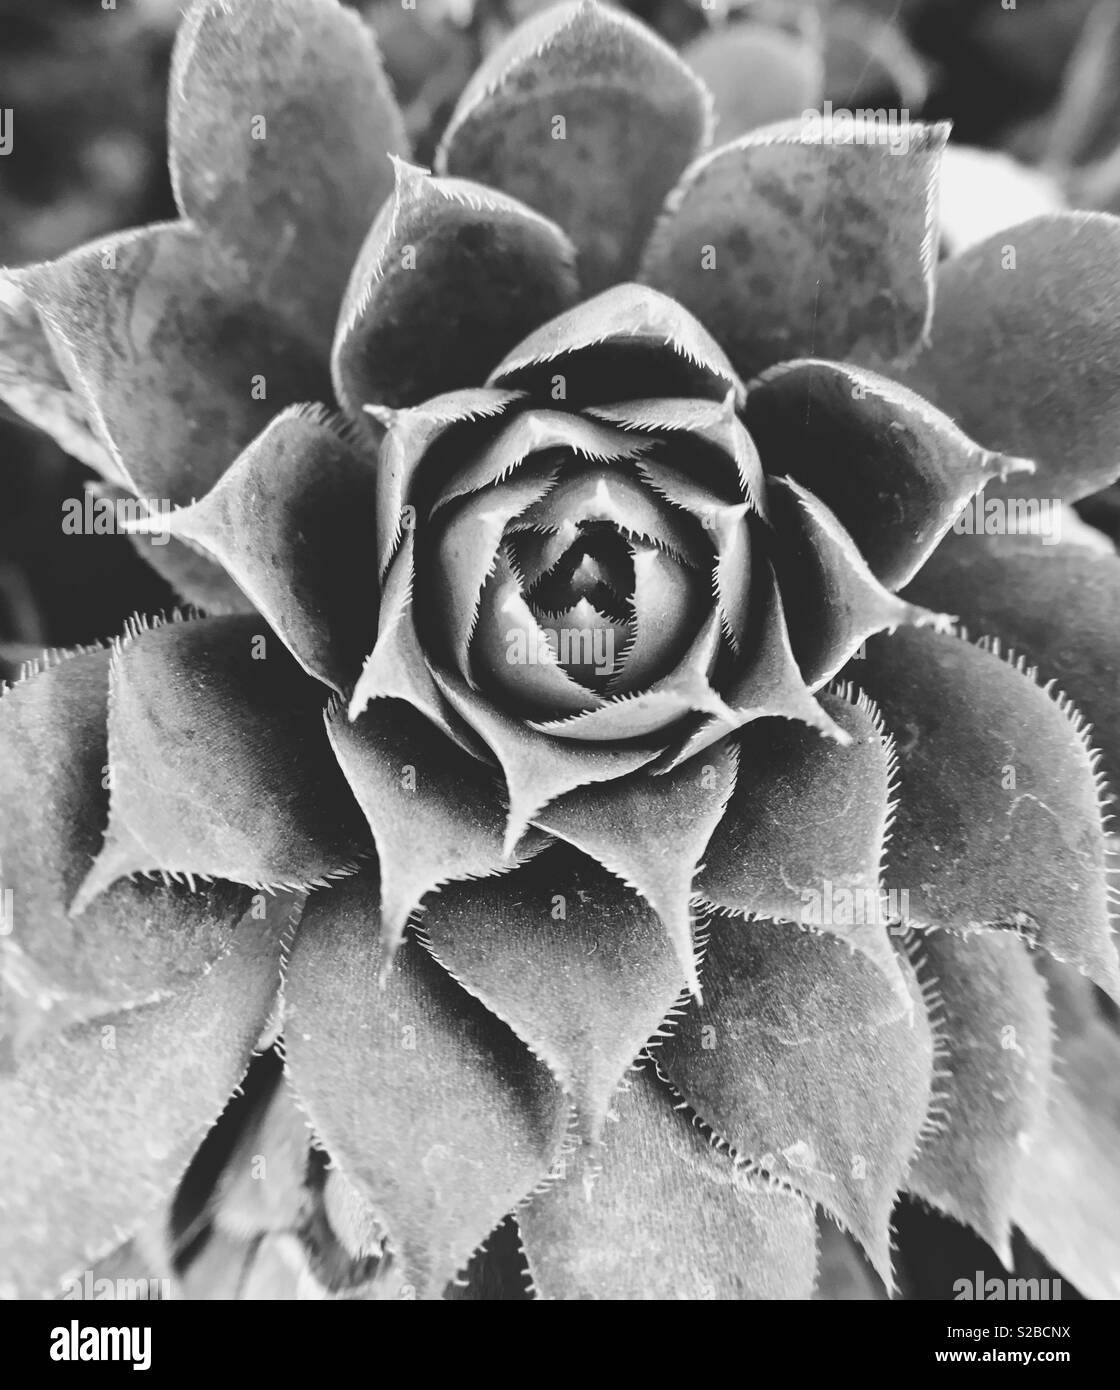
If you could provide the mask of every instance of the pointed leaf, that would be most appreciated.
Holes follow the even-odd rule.
[[[577,295],[571,244],[557,226],[515,200],[474,183],[431,178],[425,170],[395,160],[396,191],[371,228],[352,271],[334,342],[332,372],[339,398],[353,415],[367,402],[395,407],[415,405],[438,393],[473,385],[535,326],[569,306]]]
[[[843,525],[825,504],[790,478],[773,478],[769,492],[778,536],[775,546],[775,563],[788,623],[793,652],[807,684],[814,689],[833,678],[869,637],[883,630],[892,631],[904,624],[937,624],[940,616],[900,599],[880,584]]]
[[[373,833],[381,868],[381,921],[387,947],[394,950],[401,938],[409,915],[432,889],[454,879],[488,877],[512,866],[504,850],[505,804],[494,771],[441,737],[428,720],[400,700],[375,700],[353,724],[340,711],[328,718],[328,731],[336,756]]]
[[[38,1049],[14,1075],[0,1078],[0,1100],[5,1118],[0,1143],[5,1175],[0,1204],[5,1237],[0,1264],[0,1282],[15,1297],[44,1296],[67,1275],[119,1244],[171,1197],[193,1153],[240,1080],[277,993],[281,939],[274,922],[244,920],[231,953],[175,997],[78,1026]]]
[[[556,846],[505,878],[447,889],[429,901],[422,922],[423,942],[460,984],[509,1025],[549,1067],[575,1103],[583,1136],[597,1141],[612,1096],[631,1062],[666,1018],[685,987],[685,974],[660,921],[638,896],[586,856]]]
[[[819,106],[824,94],[824,62],[819,42],[809,42],[804,36],[761,23],[748,22],[711,29],[689,43],[682,51],[682,57],[710,91],[715,107],[715,138],[722,144],[759,127],[802,115],[805,111]]]
[[[615,286],[565,312],[528,335],[490,374],[487,385],[525,389],[551,401],[564,400],[570,404],[600,404],[648,396],[698,397],[724,402],[731,391],[741,401],[745,388],[728,358],[700,322],[666,295],[645,286],[627,283]]]
[[[1120,253],[1120,219],[1105,214],[1073,212],[1039,217],[989,239],[939,267],[933,344],[916,365],[922,381],[928,381],[937,404],[986,447],[1033,460],[1037,469],[1029,487],[1018,477],[1004,489],[1012,496],[1060,497],[1073,502],[1116,479],[1120,454],[1120,400],[1114,387],[1120,367],[1120,285],[1114,273]]]
[[[662,40],[622,11],[581,0],[550,9],[519,27],[490,55],[463,92],[436,156],[438,169],[498,187],[552,217],[568,231],[579,252],[580,279],[585,292],[594,292],[631,274],[660,204],[685,166],[710,138],[710,101],[704,88]]]
[[[240,883],[303,887],[352,868],[370,840],[333,756],[322,725],[320,688],[306,676],[259,620],[249,617],[224,617],[172,624],[131,634],[114,654],[111,676],[109,728],[110,817],[104,845],[73,903],[78,912],[118,878],[141,871],[220,876]]]
[[[936,255],[934,224],[938,162],[949,128],[906,123],[890,130],[860,122],[844,128],[822,119],[766,128],[722,146],[690,167],[672,194],[643,257],[642,280],[672,295],[703,321],[745,378],[784,359],[810,355],[837,358],[873,352],[886,360],[910,356],[928,336],[932,307],[932,273]]]
[[[875,708],[862,696],[854,700],[830,691],[819,698],[824,709],[850,740],[845,744],[822,737],[820,732],[791,721],[760,720],[737,736],[739,773],[734,793],[703,854],[704,864],[697,876],[696,891],[708,903],[739,915],[788,921],[842,938],[867,955],[890,977],[899,977],[888,933],[890,901],[881,897],[879,879],[892,805],[894,754]]]
[[[17,1050],[38,1032],[172,995],[188,986],[233,946],[235,925],[250,906],[250,890],[219,882],[193,894],[184,886],[137,882],[119,883],[99,899],[84,919],[70,918],[68,908],[101,843],[109,799],[103,783],[108,763],[106,740],[110,652],[96,651],[68,658],[10,690],[0,702],[0,801],[6,808],[0,836],[0,898],[6,905],[0,928],[0,1034],[8,1034]]]
[[[648,1065],[616,1099],[617,1122],[607,1128],[601,1172],[593,1172],[587,1157],[562,1181],[549,1184],[518,1217],[530,1268],[539,1296],[548,1299],[725,1299],[729,1300],[807,1298],[812,1290],[816,1263],[816,1235],[811,1207],[794,1193],[766,1186],[712,1149],[690,1119],[673,1108],[672,1096],[657,1083]]]
[[[958,429],[949,418],[908,389],[863,368],[806,359],[771,369],[751,389],[745,419],[768,473],[789,476],[829,507],[846,529],[879,582],[894,590],[911,579],[970,498],[988,481],[1006,471],[1028,469],[1024,461],[1003,458],[978,446]]]
[[[714,920],[705,957],[705,1002],[682,1018],[679,1029],[657,1052],[658,1064],[691,1107],[740,1156],[819,1202],[857,1236],[883,1281],[891,1287],[890,1214],[926,1117],[933,1066],[932,1040],[920,998],[908,1008],[880,968],[839,941],[786,925]]]
[[[177,203],[184,214],[236,257],[256,294],[325,349],[329,343],[347,277],[370,222],[393,187],[388,155],[408,153],[403,123],[382,69],[373,33],[356,15],[333,0],[239,0],[235,7],[218,0],[197,0],[179,30],[173,55],[169,109],[170,170]]]
[[[389,1226],[390,1240],[422,1297],[437,1297],[493,1227],[547,1175],[563,1136],[567,1109],[552,1077],[507,1028],[454,983],[427,953],[413,943],[403,945],[384,989],[379,988],[377,953],[370,948],[379,931],[377,877],[369,872],[309,901],[286,975],[287,1054],[291,1082],[333,1160]]]
[[[988,1242],[1007,1268],[1013,1268],[1010,1244],[1011,1220],[1021,1170],[1045,1120],[1051,1068],[1051,1027],[1045,987],[1024,944],[1011,933],[979,932],[965,940],[945,931],[933,931],[920,938],[919,973],[926,996],[939,1004],[937,1126],[925,1135],[906,1182],[907,1190],[974,1229]]]
[[[692,882],[703,851],[721,817],[734,788],[736,764],[733,748],[726,742],[713,748],[705,761],[695,760],[659,778],[642,771],[628,778],[581,788],[549,804],[534,823],[580,849],[633,887],[652,905],[665,927],[691,991],[698,994],[698,974],[691,923]]]
[[[1101,813],[1090,755],[1071,711],[1036,684],[1030,673],[954,636],[907,629],[869,644],[867,661],[860,664],[860,681],[880,706],[886,726],[897,733],[901,776],[898,814],[893,831],[887,886],[907,890],[913,924],[966,932],[988,925],[1012,927],[1059,960],[1072,963],[1120,999],[1120,977],[1109,919]]]
[[[1090,724],[1092,745],[1100,751],[1111,787],[1120,788],[1120,657],[1116,616],[1120,611],[1120,561],[1112,554],[1095,552],[1067,538],[1076,516],[1069,510],[1027,501],[1021,510],[1044,523],[1041,535],[1000,535],[972,534],[987,522],[982,497],[975,510],[967,511],[906,592],[915,601],[935,599],[959,617],[973,636],[994,636],[1037,665],[1042,680],[1056,680]],[[1007,515],[1001,505],[994,510],[995,519]]]
[[[204,547],[233,577],[306,671],[341,692],[351,685],[376,632],[377,572],[372,543],[374,531],[374,464],[360,451],[353,433],[323,410],[298,406],[280,414],[240,456],[203,500],[166,518],[171,533]]]
[[[79,248],[57,261],[19,271],[18,285],[35,305],[64,374],[109,449],[115,470],[136,494],[161,502],[188,503],[209,489],[233,459],[285,404],[328,395],[330,382],[318,356],[268,310],[247,300],[233,273],[190,223],[143,227]]]

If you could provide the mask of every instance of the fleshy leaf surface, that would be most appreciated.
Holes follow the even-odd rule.
[[[487,59],[463,92],[437,153],[438,169],[503,189],[558,221],[568,232],[579,251],[580,280],[585,292],[593,293],[631,274],[662,199],[710,136],[710,100],[703,86],[666,44],[623,11],[584,0],[551,8],[518,28]]]
[[[170,81],[169,136],[171,177],[179,209],[237,259],[257,296],[310,336],[324,350],[329,344],[346,280],[371,220],[392,189],[391,154],[408,154],[403,122],[382,68],[373,32],[354,12],[331,0],[196,0],[177,34]]]
[[[302,672],[280,642],[257,618],[237,616],[170,624],[129,635],[113,655],[108,729],[110,804],[105,844],[76,897],[73,910],[80,911],[117,878],[140,871],[224,877],[243,884],[302,887],[353,868],[370,843],[362,818],[333,757],[322,722],[322,689]]]
[[[14,1074],[0,1079],[0,1100],[5,1118],[0,1144],[6,1175],[0,1205],[5,1234],[0,1282],[13,1297],[47,1296],[64,1277],[120,1244],[169,1200],[197,1147],[241,1079],[276,996],[279,981],[280,937],[274,921],[244,920],[230,953],[176,997],[82,1024],[38,1048]]]
[[[421,1297],[437,1297],[495,1225],[543,1179],[559,1153],[568,1108],[546,1066],[531,1055],[509,1029],[460,988],[426,951],[411,941],[403,944],[384,989],[379,987],[377,953],[370,948],[379,933],[377,876],[367,872],[310,901],[285,976],[288,1072],[300,1102],[337,1165],[387,1224],[391,1241]]]
[[[919,976],[939,1018],[938,1111],[907,1178],[906,1189],[974,1229],[991,1245],[1007,1268],[1011,1268],[1010,1227],[1020,1171],[1045,1119],[1051,1068],[1051,1026],[1045,986],[1024,944],[1010,932],[980,932],[963,939],[945,931],[932,931],[920,938]]]
[[[607,1128],[600,1172],[585,1155],[577,1167],[569,1159],[564,1180],[548,1184],[517,1217],[538,1296],[548,1299],[806,1299],[812,1291],[816,1265],[816,1235],[811,1207],[797,1194],[769,1187],[714,1150],[688,1117],[674,1108],[671,1095],[658,1084],[648,1064],[616,1098],[617,1121]]]
[[[1073,964],[1120,999],[1120,975],[1110,923],[1101,812],[1090,752],[1071,713],[1023,671],[989,651],[947,634],[905,629],[870,643],[858,674],[895,736],[900,760],[900,792],[886,881],[888,888],[909,892],[909,917],[917,927],[940,927],[965,933],[986,926],[1009,926],[1059,960]]]
[[[693,1109],[741,1157],[819,1202],[857,1236],[885,1284],[891,1285],[890,1214],[927,1114],[933,1066],[933,1044],[920,997],[905,1004],[879,967],[838,940],[804,931],[795,925],[715,919],[705,955],[705,1004],[688,1012],[657,1054],[658,1066]]]
[[[660,921],[640,897],[587,857],[557,845],[504,878],[448,888],[428,902],[422,922],[423,941],[458,982],[512,1028],[550,1068],[575,1103],[583,1137],[598,1140],[610,1101],[626,1069],[667,1017],[685,987],[685,972]]]
[[[416,405],[439,393],[472,386],[535,326],[569,306],[577,296],[572,247],[558,226],[515,200],[486,187],[458,179],[432,179],[425,170],[396,160],[396,189],[370,229],[351,274],[334,343],[331,370],[340,400],[354,416],[368,403],[396,408]]]
[[[949,128],[906,123],[890,146],[862,123],[841,140],[831,121],[821,118],[815,131],[803,121],[781,124],[740,137],[695,162],[672,193],[643,257],[641,280],[675,297],[706,325],[746,379],[777,362],[800,356],[838,358],[873,353],[885,360],[908,358],[928,337],[932,308],[937,167]]]

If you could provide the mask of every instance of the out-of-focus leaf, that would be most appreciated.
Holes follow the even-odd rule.
[[[1120,977],[1109,919],[1101,813],[1090,755],[1072,715],[1022,671],[990,652],[950,635],[907,629],[868,644],[868,659],[860,664],[860,681],[880,706],[887,728],[894,733],[900,760],[900,794],[886,879],[887,887],[909,892],[909,919],[916,925],[966,932],[985,926],[1010,926],[1059,960],[1073,964],[1120,999]]]
[[[669,752],[667,766],[670,770],[716,742],[757,719],[773,716],[796,720],[844,743],[848,736],[835,723],[805,684],[792,651],[781,595],[770,563],[755,564],[751,590],[752,610],[751,625],[742,647],[747,655],[730,682],[726,697],[731,717],[713,715],[685,735]]]
[[[919,975],[927,998],[938,1015],[938,1072],[935,1124],[924,1137],[906,1182],[906,1189],[972,1228],[988,1241],[1006,1267],[1011,1269],[1010,1228],[1021,1168],[1045,1120],[1051,1065],[1051,1027],[1045,987],[1024,944],[1011,933],[980,932],[963,939],[944,931],[933,931],[920,938]]]
[[[928,388],[939,405],[970,435],[989,448],[1034,460],[1037,471],[1031,480],[1018,477],[1003,486],[1006,496],[1061,497],[1070,502],[1108,485],[1117,475],[1120,456],[1120,399],[1115,386],[1120,367],[1120,282],[1115,273],[1120,254],[1120,219],[1103,213],[1071,212],[1036,218],[994,236],[940,266],[937,276],[937,305],[932,344],[915,365],[918,389]]]
[[[508,1024],[551,1069],[575,1103],[583,1136],[598,1141],[610,1101],[627,1067],[666,1018],[685,987],[685,972],[659,919],[633,891],[584,855],[556,846],[504,878],[447,889],[429,901],[422,923],[425,943],[459,983]]]
[[[487,59],[462,94],[437,154],[438,169],[503,189],[555,219],[569,233],[579,252],[580,279],[585,292],[597,291],[631,274],[660,204],[680,174],[710,136],[709,99],[702,85],[667,45],[621,10],[579,0],[552,8],[519,27]]]
[[[910,390],[864,368],[812,359],[774,367],[751,388],[745,419],[768,473],[789,476],[828,506],[850,535],[875,576],[885,587],[896,589],[911,579],[970,498],[987,481],[1006,472],[1027,470],[1025,461],[1005,458],[985,450],[962,433],[948,417]]]
[[[264,1233],[294,1230],[301,1223],[311,1200],[305,1185],[310,1161],[311,1136],[305,1117],[297,1110],[291,1093],[278,1072],[275,1082],[240,1124],[233,1150],[227,1158],[209,1204],[216,1229],[230,1236],[250,1241]]]
[[[824,62],[820,44],[782,29],[757,22],[709,30],[686,46],[681,55],[709,90],[715,106],[715,136],[721,143],[773,122],[801,116],[806,110],[818,107],[824,94]]]
[[[352,684],[376,632],[378,575],[372,542],[374,531],[374,464],[349,430],[325,411],[296,406],[277,417],[247,448],[201,501],[148,524],[201,546],[225,567],[305,670],[341,692]]]
[[[657,746],[604,747],[585,743],[569,743],[548,736],[511,717],[461,683],[437,674],[438,687],[465,723],[485,741],[501,765],[506,783],[509,807],[505,843],[508,854],[538,811],[556,798],[578,787],[612,781],[644,766],[657,756]]]
[[[1108,0],[1098,0],[1085,22],[1065,72],[1059,99],[1048,123],[1046,162],[1057,167],[1075,165],[1112,154],[1120,142],[1120,98],[1117,91],[1116,74],[1120,61],[1120,10]]]
[[[105,842],[73,905],[79,912],[116,879],[140,871],[161,870],[191,879],[194,874],[217,876],[252,885],[306,886],[350,869],[369,844],[368,833],[331,751],[322,722],[322,692],[260,621],[245,615],[171,624],[130,634],[115,652],[112,665],[108,730],[110,810]]]
[[[615,286],[563,313],[528,336],[490,374],[487,384],[529,390],[546,400],[582,404],[606,404],[620,399],[668,396],[725,401],[729,392],[740,402],[745,388],[729,360],[705,328],[679,304],[653,288],[629,283]]]
[[[197,0],[179,29],[172,61],[169,108],[170,169],[176,200],[183,213],[235,257],[255,295],[326,350],[330,340],[346,280],[370,223],[392,188],[391,154],[408,154],[402,120],[382,70],[374,35],[355,13],[332,0]]]
[[[936,600],[959,617],[972,636],[995,636],[1036,665],[1043,680],[1055,680],[1090,723],[1092,744],[1102,753],[1111,786],[1120,790],[1120,636],[1116,622],[1120,607],[1120,562],[1114,555],[1091,550],[1067,537],[1076,516],[1070,509],[1045,508],[1033,500],[1024,502],[1021,514],[1026,525],[1034,518],[1045,526],[1041,534],[950,534],[916,577],[907,594],[918,602]],[[965,516],[965,524],[975,529],[977,520],[984,524],[983,506]],[[1007,516],[1002,505],[993,498],[996,520]]]
[[[428,720],[400,700],[377,700],[352,724],[341,711],[328,720],[328,732],[338,760],[373,832],[380,863],[380,907],[384,949],[394,951],[401,938],[409,916],[431,890],[451,880],[488,877],[512,866],[504,848],[506,809],[496,772],[441,737]]]
[[[886,360],[909,357],[927,337],[931,320],[938,162],[949,128],[906,123],[892,130],[857,121],[848,132],[823,117],[814,130],[809,122],[788,123],[743,136],[694,163],[672,194],[643,258],[641,279],[678,299],[706,325],[745,378],[779,361],[800,356],[844,357],[872,353]]]
[[[377,217],[353,266],[334,342],[332,372],[339,398],[354,415],[367,403],[396,407],[417,405],[438,393],[473,385],[534,327],[572,304],[577,294],[571,245],[559,227],[514,200],[483,186],[459,180],[433,179],[424,170],[396,160],[396,192]]]
[[[819,1301],[880,1301],[887,1297],[881,1281],[876,1278],[857,1242],[824,1213],[819,1211],[817,1220],[818,1242],[818,1269],[813,1298]]]
[[[767,1186],[715,1151],[688,1117],[674,1108],[671,1095],[659,1085],[647,1064],[615,1101],[617,1120],[606,1129],[601,1171],[592,1171],[590,1158],[567,1162],[565,1180],[550,1183],[517,1217],[538,1296],[548,1299],[725,1299],[729,1300],[807,1298],[812,1290],[816,1264],[816,1236],[811,1206],[795,1193]]]
[[[0,273],[0,399],[24,419],[51,435],[64,450],[110,480],[123,483],[127,481],[93,431],[84,407],[61,372],[34,305],[9,277]]]
[[[910,44],[897,20],[899,5],[893,0],[883,20],[869,14],[864,6],[828,5],[824,14],[824,94],[838,105],[853,109],[865,108],[869,105],[918,110],[924,106],[928,94],[929,76],[925,61]]]
[[[1058,967],[1047,971],[1056,1030],[1056,1070],[1051,1082],[1048,1122],[1027,1156],[1012,1214],[1015,1223],[1052,1264],[1088,1298],[1114,1300],[1120,1297],[1120,1198],[1118,1194],[1117,1155],[1120,1150],[1120,1036],[1094,998],[1091,985],[1071,970]]]
[[[549,804],[536,818],[534,823],[586,853],[639,892],[658,914],[670,939],[691,992],[699,993],[698,970],[692,932],[690,904],[697,865],[734,789],[736,769],[735,750],[727,741],[712,748],[704,759],[695,759],[658,778],[641,771],[630,777],[580,788]]]
[[[236,923],[250,905],[250,890],[223,882],[205,886],[200,892],[143,881],[116,884],[79,920],[68,916],[69,906],[100,847],[109,798],[103,784],[108,762],[106,735],[110,653],[101,651],[73,656],[14,688],[0,702],[0,802],[6,807],[0,835],[0,1034],[7,1034],[17,1048],[43,1030],[160,999],[188,987],[232,947]]]
[[[82,1024],[38,1048],[14,1074],[0,1079],[0,1100],[5,1118],[0,1145],[6,1175],[0,1202],[5,1235],[0,1280],[16,1297],[35,1297],[123,1241],[169,1199],[195,1149],[240,1080],[274,1000],[279,980],[280,939],[273,922],[244,919],[231,952],[175,997]]]
[[[247,300],[229,264],[221,261],[194,226],[184,223],[142,227],[82,247],[56,261],[18,271],[18,286],[35,305],[63,373],[110,451],[114,473],[126,479],[132,491],[156,502],[186,504],[209,489],[233,459],[284,405],[329,393],[328,373],[316,354],[271,312]]]
[[[820,499],[791,478],[773,478],[770,493],[778,539],[774,548],[774,559],[788,623],[792,649],[807,685],[815,689],[832,678],[871,635],[907,624],[923,625],[939,622],[938,615],[900,599],[879,582],[839,519]]]
[[[994,236],[1035,217],[1061,211],[1066,204],[1061,189],[1051,174],[1021,164],[1002,152],[961,145],[951,140],[945,149],[942,160],[939,217],[942,254],[956,256]]]
[[[882,970],[841,941],[807,932],[793,924],[714,920],[705,958],[705,1002],[682,1017],[679,1028],[657,1052],[658,1064],[691,1107],[742,1157],[821,1203],[858,1237],[884,1283],[891,1286],[890,1214],[927,1114],[933,1066],[933,1044],[921,1000],[916,993],[909,1008]]]
[[[703,855],[704,864],[697,877],[696,892],[707,902],[739,915],[789,921],[843,938],[870,957],[889,976],[901,982],[888,934],[888,902],[880,896],[879,878],[892,802],[892,752],[873,706],[862,696],[853,703],[841,694],[824,693],[820,703],[851,741],[846,744],[823,738],[820,732],[791,721],[763,720],[750,725],[737,737],[739,768],[736,790]]]
[[[364,874],[309,902],[286,975],[286,1043],[291,1083],[334,1161],[388,1225],[390,1237],[421,1297],[437,1297],[489,1232],[549,1172],[563,1137],[567,1108],[546,1066],[531,1055],[509,1030],[455,983],[427,953],[414,943],[403,944],[384,989],[378,986],[378,888],[376,875]]]

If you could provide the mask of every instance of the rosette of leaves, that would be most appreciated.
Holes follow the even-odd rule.
[[[1104,999],[1120,995],[1109,916],[1103,770],[1116,771],[1115,560],[1084,544],[952,534],[953,521],[986,483],[990,498],[1078,498],[1117,472],[1118,222],[1102,214],[1046,216],[941,265],[932,315],[940,128],[917,128],[905,154],[769,128],[711,149],[707,91],[670,50],[625,15],[586,2],[538,15],[494,52],[460,98],[431,175],[411,165],[368,30],[331,0],[205,0],[189,9],[175,50],[170,111],[172,179],[182,216],[6,275],[4,395],[100,471],[105,498],[150,504],[136,543],[206,615],[132,626],[113,646],[54,658],[0,701],[3,770],[5,1279],[35,1293],[156,1223],[208,1233],[215,1287],[268,1297],[291,1278],[332,1296],[440,1296],[490,1235],[521,1249],[540,1297],[808,1297],[817,1279],[816,1210],[843,1226],[892,1288],[891,1209],[904,1191],[975,1228],[1005,1261],[1017,1225],[1086,1293],[1116,1292],[1115,1113],[1116,1039]],[[256,1052],[282,1046],[284,1063],[201,1144]],[[945,610],[1029,653],[1041,671],[946,626]],[[231,1244],[249,1272],[230,1285],[217,1273]],[[185,1218],[186,1167],[211,1178]],[[1054,1010],[1038,961],[1057,961]],[[471,1263],[470,1297],[496,1295]]]

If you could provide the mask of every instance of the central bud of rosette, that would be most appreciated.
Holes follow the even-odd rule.
[[[586,743],[658,741],[672,728],[686,737],[702,725],[735,726],[736,683],[769,612],[770,570],[763,557],[764,583],[752,584],[752,562],[764,549],[764,487],[759,456],[738,414],[743,387],[715,344],[672,301],[635,286],[622,286],[547,324],[505,359],[482,388],[457,391],[387,417],[379,506],[385,575],[381,633],[410,620],[433,688],[419,694],[472,726],[482,707],[553,739]],[[685,321],[698,342],[676,341],[657,315]],[[362,695],[378,693],[378,661],[364,675]],[[390,535],[386,518],[405,518]]]

